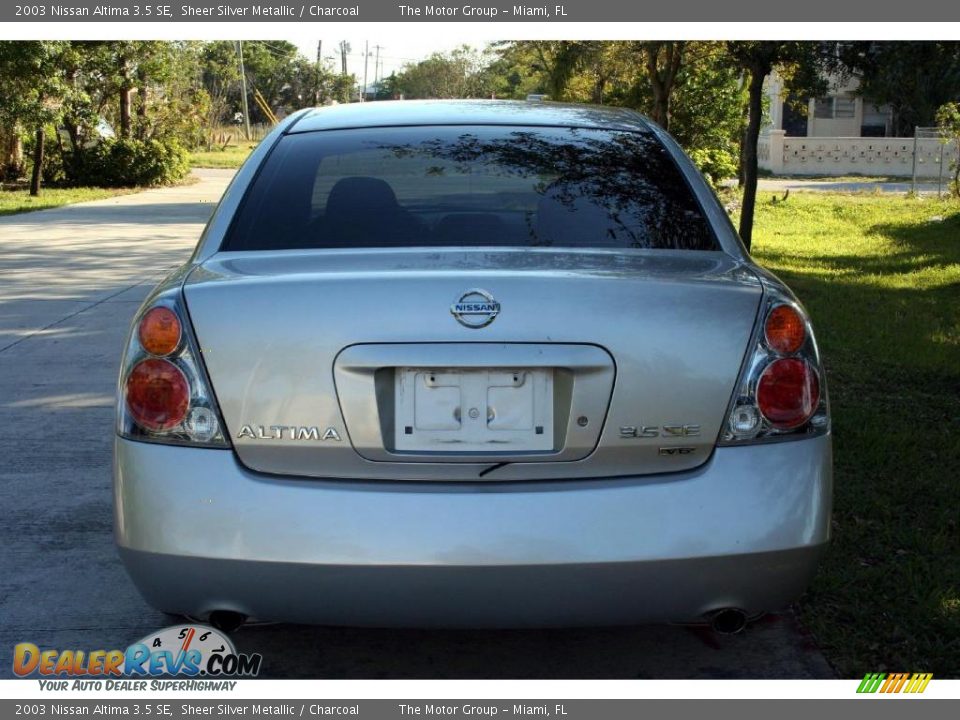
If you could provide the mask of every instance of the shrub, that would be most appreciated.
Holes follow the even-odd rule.
[[[711,184],[715,186],[723,180],[737,176],[738,166],[737,158],[734,153],[724,148],[698,148],[690,151],[689,156]]]
[[[76,153],[65,165],[68,180],[73,184],[106,187],[150,186],[170,184],[180,180],[189,172],[189,154],[179,143],[173,140],[152,140],[114,139],[110,138]]]
[[[947,152],[947,147],[950,142],[954,143],[955,156],[950,163],[950,168],[954,175],[950,183],[951,193],[956,197],[960,198],[960,103],[945,103],[936,113],[936,120],[940,131],[941,141],[943,145],[942,152]]]
[[[48,130],[44,147],[44,160],[42,170],[43,185],[61,186],[67,183],[66,172],[63,155],[55,133],[52,138]],[[32,160],[35,142],[29,142],[30,157]]]

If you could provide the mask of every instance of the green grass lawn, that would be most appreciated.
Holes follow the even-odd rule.
[[[257,146],[257,142],[243,142],[237,145],[230,145],[223,149],[217,149],[209,151],[195,151],[190,153],[191,166],[199,168],[239,168],[249,155],[252,150]]]
[[[0,216],[23,212],[53,208],[72,203],[102,199],[137,192],[137,189],[125,188],[103,188],[82,187],[78,188],[42,188],[39,196],[31,197],[27,189],[0,189]]]
[[[835,493],[833,540],[815,582],[800,603],[800,615],[841,677],[860,677],[871,671],[933,672],[935,676],[960,677],[960,202],[865,195],[794,194],[784,203],[770,204],[768,192],[760,194],[753,251],[757,260],[787,281],[811,313],[827,370],[834,429]]]

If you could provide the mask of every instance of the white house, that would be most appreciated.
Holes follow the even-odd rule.
[[[831,81],[828,96],[806,99],[807,113],[799,112],[786,99],[782,80],[773,73],[765,82],[769,102],[769,123],[762,131],[758,148],[759,166],[775,174],[831,176],[849,175],[918,177],[927,178],[945,177],[955,152],[950,144],[945,146],[935,137],[913,138],[892,137],[892,111],[888,105],[878,105],[855,94],[860,82],[856,77]]]

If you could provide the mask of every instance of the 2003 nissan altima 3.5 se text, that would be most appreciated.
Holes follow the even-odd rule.
[[[115,453],[116,539],[127,571],[153,606],[231,626],[248,619],[368,626],[566,626],[670,621],[710,623],[734,631],[753,615],[782,607],[803,592],[829,536],[832,481],[830,422],[824,375],[809,318],[788,287],[751,261],[723,209],[688,158],[665,132],[631,111],[536,102],[438,101],[373,103],[302,111],[287,118],[260,144],[228,188],[190,260],[157,287],[135,317],[122,362]]]

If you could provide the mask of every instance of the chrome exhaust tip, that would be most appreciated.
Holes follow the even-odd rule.
[[[715,611],[710,618],[710,624],[712,629],[719,634],[736,634],[742,632],[746,627],[748,618],[746,614],[743,610],[736,608],[726,608]]]

